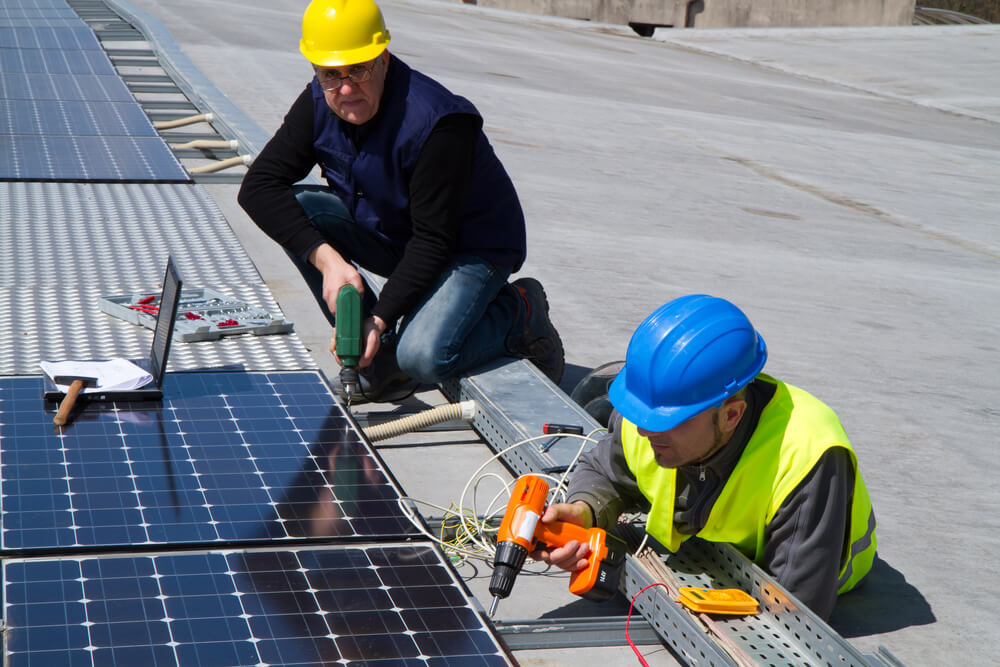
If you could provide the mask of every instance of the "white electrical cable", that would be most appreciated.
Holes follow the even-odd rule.
[[[482,473],[483,469],[495,460],[514,449],[539,440],[552,438],[552,434],[544,434],[522,440],[494,454],[475,470],[463,488],[456,509],[444,508],[431,503],[407,497],[399,499],[398,504],[407,517],[421,533],[440,545],[447,553],[452,552],[467,558],[480,559],[491,565],[495,550],[495,542],[488,539],[488,535],[494,535],[498,529],[490,526],[491,521],[502,515],[505,510],[514,480],[508,482],[495,472]],[[446,520],[453,513],[458,522],[455,540],[475,544],[479,551],[472,551],[444,541],[429,532],[407,502],[418,503],[442,511]],[[545,474],[537,475],[551,484],[551,502],[561,502],[565,499],[568,488],[566,480],[570,471],[582,455],[587,444],[598,442],[593,436],[604,429],[595,429],[589,435],[559,434],[563,437],[572,437],[582,440],[580,447],[562,475],[558,477]],[[479,484],[487,479],[494,479],[500,483],[500,490],[493,495],[482,515],[477,511]],[[471,507],[467,511],[465,503],[471,487],[472,492]]]

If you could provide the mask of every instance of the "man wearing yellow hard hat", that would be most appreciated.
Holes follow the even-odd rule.
[[[526,254],[524,217],[514,186],[482,130],[483,119],[473,104],[408,66],[386,49],[390,39],[380,8],[371,0],[313,0],[304,13],[300,48],[316,74],[294,102],[278,131],[251,165],[239,193],[239,202],[260,228],[284,247],[303,275],[332,325],[340,287],[351,283],[365,294],[362,390],[371,400],[405,377],[432,384],[505,355],[530,358],[554,383],[561,379],[564,360],[561,340],[550,320],[545,292],[537,280],[526,277],[508,284],[508,276],[520,268]],[[366,287],[356,266],[388,278],[376,299]],[[329,187],[295,185],[318,164]]]

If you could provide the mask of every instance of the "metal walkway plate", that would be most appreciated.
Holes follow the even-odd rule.
[[[198,185],[34,183],[0,183],[0,286],[65,285],[69,276],[73,284],[91,286],[102,295],[159,286],[168,254],[172,257],[187,287],[215,287],[261,283],[260,275],[212,197]]]
[[[40,360],[94,360],[120,357],[137,358],[148,356],[152,338],[151,330],[101,312],[100,295],[95,285],[66,287],[44,286],[0,287],[0,312],[9,314],[0,322],[0,375],[38,375]],[[196,370],[214,368],[241,368],[245,370],[290,370],[316,368],[316,363],[295,333],[257,336],[247,335],[226,337],[220,340],[188,343],[175,342],[170,349],[168,371]],[[265,284],[249,285],[226,285],[221,290],[235,298],[279,316],[281,312]]]

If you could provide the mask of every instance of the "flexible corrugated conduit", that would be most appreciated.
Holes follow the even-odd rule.
[[[199,114],[182,118],[166,121],[160,121],[153,123],[154,128],[158,130],[174,128],[202,122],[211,122],[214,118],[214,114],[210,113]]]
[[[213,140],[199,139],[186,142],[187,143],[169,144],[170,148],[175,150],[192,149],[226,149],[236,151],[239,143],[235,140]]]
[[[460,403],[445,404],[419,413],[381,424],[375,425],[364,429],[364,434],[373,442],[415,431],[425,427],[451,420],[461,419],[465,421],[470,421],[474,418],[476,409],[475,401],[468,400]]]
[[[233,166],[244,165],[250,164],[252,160],[252,156],[248,154],[231,158],[206,165],[189,169],[188,172],[192,174],[198,174],[211,173],[223,170]]]

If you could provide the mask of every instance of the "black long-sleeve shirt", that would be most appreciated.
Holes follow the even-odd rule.
[[[762,566],[783,586],[822,618],[828,618],[836,603],[839,573],[846,548],[848,514],[854,482],[854,472],[849,453],[842,447],[833,447],[825,452],[808,476],[787,497],[765,530],[766,543]],[[615,411],[610,420],[608,434],[580,459],[571,478],[567,502],[582,500],[592,508],[596,527],[612,527],[621,513],[628,511],[649,511],[650,507],[627,464],[621,439],[621,416]],[[706,461],[678,468],[674,521],[679,533],[695,534],[703,528],[717,498],[740,458],[759,420],[761,411],[773,395],[773,386],[754,381],[748,387],[747,410],[729,442]]]
[[[382,289],[373,312],[390,325],[414,308],[448,262],[457,245],[462,206],[482,118],[467,114],[451,114],[439,121],[423,146],[408,186],[413,234],[402,250],[401,258]],[[304,259],[325,240],[309,222],[293,194],[292,186],[307,176],[317,162],[313,147],[314,105],[311,91],[308,85],[293,104],[279,129],[253,162],[244,178],[238,197],[239,203],[262,230],[292,253]],[[362,144],[374,119],[356,128],[354,139],[356,145]]]

